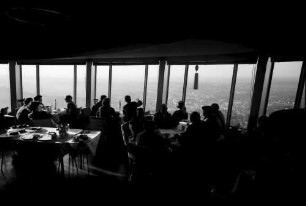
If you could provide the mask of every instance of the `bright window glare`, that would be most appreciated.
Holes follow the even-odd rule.
[[[148,68],[148,73],[147,88],[146,107],[146,111],[150,111],[150,113],[155,113],[156,107],[157,95],[158,77],[159,65],[149,65]]]
[[[65,108],[67,104],[66,105],[65,99],[64,101],[66,95],[73,95],[73,82],[74,66],[72,65],[50,65],[52,66],[41,65],[40,68],[40,93],[43,97],[43,103],[47,106],[53,105],[54,107],[55,102],[55,98],[57,103],[57,108]],[[74,98],[73,96],[73,100],[74,102]]]
[[[24,98],[28,98],[29,97],[34,98],[35,95],[36,97],[36,65],[22,65],[22,78],[23,92],[23,96]]]
[[[137,99],[137,98],[141,100],[143,99],[144,78],[145,70],[145,65],[130,65],[128,66],[112,66],[112,86],[111,105],[116,111],[120,110],[125,104],[124,98],[126,95],[130,95],[133,102]],[[121,103],[121,107],[120,109],[120,105]]]
[[[196,111],[202,115],[202,106],[208,106],[214,103],[219,104],[220,110],[226,118],[226,113],[227,115],[229,97],[233,70],[233,65],[199,65],[198,76],[198,89],[194,90],[193,85],[194,87],[195,69],[195,65],[189,65],[188,78],[186,98],[186,107],[189,113]]]
[[[274,68],[269,98],[267,109],[267,115],[269,116],[272,112],[283,109],[289,109],[294,107],[294,103],[298,84],[299,78],[301,72],[302,62],[278,62],[280,63],[275,63]]]
[[[10,99],[11,101],[10,94],[10,89],[9,72],[9,65],[7,64],[0,64],[0,100],[0,108],[8,107],[10,108],[11,106],[11,104]]]
[[[100,96],[103,95],[104,95],[108,96],[108,92],[109,74],[109,66],[97,66],[97,73],[96,90],[96,98],[100,100]]]
[[[184,81],[185,65],[171,65],[170,70],[169,88],[168,97],[168,103],[167,101],[168,110],[171,114],[172,113],[178,108],[176,108],[177,102],[182,100],[183,88]]]
[[[246,64],[241,64],[243,65],[238,65],[238,69],[235,89],[233,105],[232,110],[232,114],[230,122],[230,125],[238,127],[245,128],[247,127],[250,109],[251,104],[252,92],[253,85],[254,81],[254,76],[256,65]]]
[[[79,107],[83,107],[83,109],[86,105],[86,65],[77,65],[77,99],[76,103]]]

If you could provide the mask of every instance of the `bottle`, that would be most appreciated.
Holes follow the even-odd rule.
[[[119,111],[121,111],[121,100],[119,100]]]

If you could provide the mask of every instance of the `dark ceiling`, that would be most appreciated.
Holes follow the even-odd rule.
[[[0,38],[1,42],[0,49],[0,60],[38,59],[43,58],[55,58],[72,56],[96,50],[109,50],[124,47],[147,45],[155,45],[163,43],[168,43],[190,39],[209,40],[234,43],[253,48],[262,53],[279,56],[304,58],[305,39],[304,21],[298,7],[294,8],[278,9],[264,5],[246,5],[246,8],[239,7],[235,8],[225,6],[191,5],[181,4],[179,8],[157,2],[134,5],[127,5],[120,2],[115,2],[111,5],[103,2],[95,3],[88,1],[76,1],[72,3],[65,1],[58,2],[54,1],[11,1],[4,3],[0,2]]]

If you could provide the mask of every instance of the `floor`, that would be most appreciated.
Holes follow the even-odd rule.
[[[117,171],[112,171],[94,166],[91,156],[88,157],[89,165],[85,160],[81,169],[80,164],[80,159],[75,159],[78,165],[78,169],[73,165],[69,165],[69,157],[67,154],[64,158],[64,176],[61,172],[60,167],[55,163],[56,172],[53,176],[47,175],[33,175],[21,176],[17,174],[13,164],[13,152],[5,152],[4,154],[3,169],[0,175],[0,195],[5,194],[9,196],[19,194],[30,194],[35,193],[39,194],[64,193],[66,197],[80,193],[93,195],[94,194],[105,193],[106,189],[111,190],[116,187],[120,186],[120,188],[125,187],[127,184],[125,172],[125,167],[119,165]]]

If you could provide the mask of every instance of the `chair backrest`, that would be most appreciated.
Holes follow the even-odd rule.
[[[121,131],[124,144],[127,145],[129,142],[129,138],[131,134],[129,127],[129,123],[127,122],[122,124],[121,125]]]
[[[83,115],[84,118],[89,118],[91,113],[91,108],[89,107],[85,107],[87,108],[82,108],[82,111],[81,111]]]
[[[51,118],[47,118],[49,119],[39,119],[33,120],[33,126],[48,127],[54,127],[53,123],[52,122]]]
[[[89,129],[92,130],[98,130],[102,131],[105,127],[106,126],[105,123],[106,125],[105,119],[101,118],[94,117],[90,117],[89,120]]]

